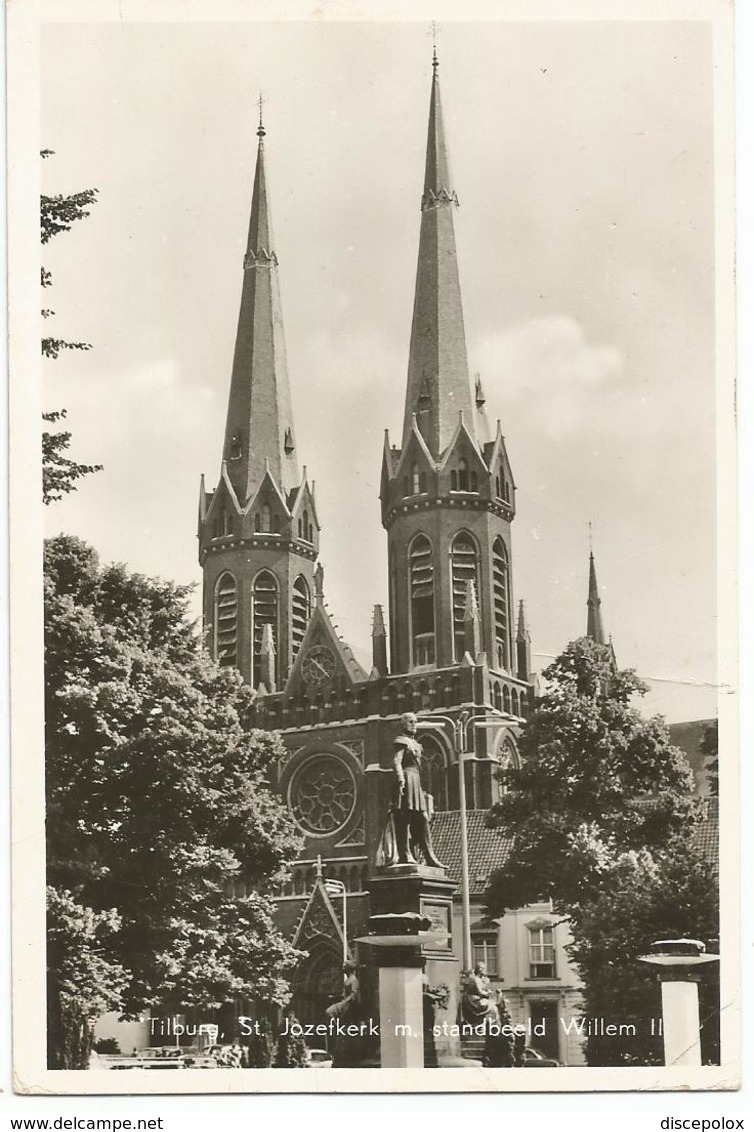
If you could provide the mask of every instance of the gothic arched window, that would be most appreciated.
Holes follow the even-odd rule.
[[[464,654],[464,619],[468,582],[473,581],[477,597],[480,593],[479,582],[479,558],[476,544],[467,532],[461,532],[455,537],[451,546],[451,575],[454,647],[455,659],[460,661]]]
[[[411,494],[419,494],[420,490],[420,478],[418,464],[414,463],[412,464],[411,479]]]
[[[262,681],[261,656],[262,639],[265,624],[271,625],[274,644],[277,650],[279,643],[279,633],[278,618],[279,606],[277,581],[274,575],[268,571],[261,571],[254,580],[252,594],[252,645],[253,649],[252,666],[252,687],[257,688]]]
[[[275,513],[272,518],[272,522],[271,527],[272,533],[280,533],[280,519],[279,514]]]
[[[470,490],[475,493],[478,489],[478,484],[477,473],[474,471],[470,471]]]
[[[261,531],[268,534],[271,530],[271,509],[269,504],[263,503],[261,510]]]
[[[409,570],[412,658],[413,666],[433,665],[435,658],[434,569],[432,559],[432,547],[425,535],[416,535],[409,549]]]
[[[458,480],[457,471],[454,469],[452,469],[450,475],[451,492],[458,489]]]
[[[238,605],[236,581],[232,574],[225,572],[218,579],[215,589],[214,616],[215,642],[215,658],[218,663],[225,666],[235,666],[237,662],[237,638]]]
[[[494,661],[498,669],[509,670],[511,653],[510,628],[510,575],[507,551],[503,539],[499,538],[494,541],[492,554],[495,639]]]
[[[311,602],[309,586],[303,576],[299,575],[294,582],[292,592],[291,616],[292,626],[292,655],[294,660],[300,648],[310,618],[311,608]]]
[[[462,458],[459,460],[458,477],[458,489],[462,491],[467,491],[469,486],[468,467],[466,460]]]
[[[424,771],[423,769],[424,785],[426,791],[432,795],[434,811],[445,811],[451,808],[449,804],[449,778],[447,760],[445,753],[431,738],[427,737],[422,742]]]

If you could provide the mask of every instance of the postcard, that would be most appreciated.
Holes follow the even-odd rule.
[[[14,1022],[14,1087],[21,1094],[735,1090],[739,1080],[739,973],[732,7],[712,0],[646,4],[537,3],[333,6],[127,0],[23,1],[8,7]]]

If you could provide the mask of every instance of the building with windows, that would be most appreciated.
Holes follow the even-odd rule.
[[[438,854],[457,881],[460,857],[458,756],[453,727],[461,712],[470,714],[475,759],[464,766],[471,866],[474,953],[505,992],[515,1020],[549,1018],[547,1048],[566,1064],[580,1063],[579,1042],[563,1038],[557,1021],[578,1010],[578,985],[565,953],[566,932],[545,907],[524,908],[493,923],[483,919],[482,895],[490,870],[505,863],[506,837],[485,827],[485,813],[498,797],[497,768],[518,757],[516,737],[534,703],[535,685],[524,605],[514,605],[513,529],[517,489],[499,422],[490,423],[482,378],[469,373],[454,227],[458,198],[449,167],[437,58],[433,58],[424,182],[420,203],[418,259],[402,431],[393,440],[385,433],[381,477],[381,519],[388,543],[388,611],[372,611],[372,667],[367,672],[337,633],[325,596],[317,500],[296,440],[265,172],[265,130],[261,123],[220,473],[211,491],[201,479],[198,530],[206,642],[219,664],[235,666],[256,692],[252,725],[281,731],[287,754],[274,771],[274,784],[286,800],[306,840],[287,890],[279,899],[280,925],[306,954],[295,979],[294,1008],[302,1022],[319,1021],[342,990],[343,914],[323,882],[335,878],[345,886],[349,951],[368,925],[370,876],[385,820],[392,776],[392,744],[401,714],[411,709],[436,726],[422,734],[427,788],[434,800],[433,837]],[[459,952],[456,916],[435,926],[448,940],[428,958],[452,963]],[[590,563],[589,634],[604,642],[593,558]]]

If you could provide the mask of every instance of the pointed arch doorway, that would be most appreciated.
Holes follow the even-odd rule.
[[[317,1024],[326,1022],[326,1008],[343,998],[343,978],[342,955],[328,940],[312,945],[307,957],[303,960],[298,970],[293,993],[293,1006],[296,1017],[304,1024]]]

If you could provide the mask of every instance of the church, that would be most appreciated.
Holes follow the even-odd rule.
[[[460,897],[422,907],[446,942],[426,955],[436,973],[484,960],[492,981],[504,990],[514,1021],[548,1022],[545,1053],[567,1064],[583,1064],[579,1041],[566,1039],[561,1021],[578,1013],[578,981],[564,950],[567,932],[545,906],[518,910],[499,923],[484,920],[481,900],[489,873],[506,861],[506,838],[485,827],[485,813],[498,797],[497,768],[517,759],[517,736],[534,704],[536,686],[524,605],[514,602],[512,529],[516,513],[516,483],[499,423],[489,421],[483,382],[469,372],[454,227],[458,199],[451,173],[443,121],[437,55],[432,64],[424,181],[420,205],[418,259],[401,436],[385,436],[381,475],[381,519],[388,543],[388,607],[371,610],[372,664],[367,672],[334,626],[325,594],[316,496],[297,445],[265,170],[265,129],[261,122],[220,474],[212,491],[201,481],[198,523],[199,560],[203,574],[203,615],[207,644],[218,664],[236,667],[256,693],[252,726],[279,731],[288,753],[275,770],[274,787],[282,794],[306,840],[287,889],[278,899],[279,925],[305,956],[294,979],[293,1008],[302,1023],[319,1022],[342,993],[344,956],[364,964],[357,940],[366,930],[370,909],[369,887],[389,804],[393,743],[402,713],[413,710],[420,719],[426,792],[433,798],[433,846],[457,885],[460,881],[462,822],[468,833],[468,905],[473,919],[462,940]],[[589,566],[588,635],[605,644],[593,557]]]

